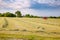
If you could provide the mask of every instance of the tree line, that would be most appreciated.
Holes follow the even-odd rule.
[[[22,16],[22,15],[21,11],[16,11],[15,14],[8,12],[4,13],[0,13],[0,17],[28,17],[33,18],[31,17],[37,18],[41,18],[38,16],[36,16],[28,14]]]
[[[0,12],[0,17],[23,17],[34,18],[60,18],[60,16],[58,17],[52,16],[48,17],[36,16],[28,14],[26,14],[22,16],[22,15],[21,11],[16,11],[15,14],[9,12],[1,13]]]

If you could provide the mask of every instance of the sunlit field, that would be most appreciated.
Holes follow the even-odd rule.
[[[17,18],[11,17],[13,18],[9,17],[0,17],[0,40],[60,40],[60,19],[50,18],[46,19],[40,18],[19,18],[15,17]]]

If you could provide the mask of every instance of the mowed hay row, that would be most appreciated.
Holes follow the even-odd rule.
[[[59,30],[60,30],[60,27],[57,26],[54,26],[54,25],[43,24],[43,23],[36,23],[36,22],[32,22],[32,20],[31,21],[29,21],[31,18],[29,19],[29,18],[24,18],[24,19],[23,18],[15,18],[13,19],[11,18],[12,21],[11,21],[12,23],[11,23],[11,26],[13,24],[13,26],[12,26],[13,28],[18,28],[18,29],[27,29],[27,30],[31,30],[32,31],[33,30],[34,31],[34,30],[36,31],[37,30],[45,29],[45,31],[47,31],[47,32],[53,32],[54,31],[54,32],[60,32]],[[38,19],[35,19],[33,18],[35,20],[38,20]],[[29,20],[26,19],[29,19]],[[10,23],[10,21],[9,22]],[[43,22],[43,21],[42,22]]]
[[[12,18],[10,19],[11,18],[6,18],[8,22],[9,25],[8,26],[6,29],[8,29],[12,30],[17,29],[19,25],[18,25],[16,21],[15,22]]]
[[[25,19],[25,20],[20,20],[25,22],[29,24],[32,24],[35,25],[35,28],[45,28],[47,31],[54,31],[54,30],[60,32],[59,30],[60,30],[60,27],[55,25],[45,24],[40,22],[41,22],[44,22],[44,21],[41,21],[41,22],[39,21],[39,23],[36,22],[36,20],[38,20],[38,19],[35,20],[34,18],[35,22],[32,21],[32,20],[29,19],[29,20]],[[29,20],[31,20],[29,21]],[[50,22],[48,21],[48,22]],[[26,21],[27,20],[27,21]],[[46,21],[46,20],[45,20]],[[57,20],[56,20],[57,21]],[[33,26],[32,27],[33,27]]]
[[[36,18],[25,19],[27,18],[23,19],[25,20],[32,21],[33,22],[45,24],[57,26],[60,26],[60,20],[59,22],[60,19],[52,19],[48,18],[48,19]],[[34,21],[34,19],[35,19],[35,20]],[[38,19],[38,20],[37,21],[37,19]]]
[[[48,24],[51,25],[60,26],[60,20],[59,22],[60,19],[53,19],[47,18],[49,19],[44,19],[38,18],[38,21],[37,19],[33,20],[35,19],[31,20],[34,21],[38,23]]]
[[[40,36],[60,36],[60,27],[58,26],[47,24],[43,24],[47,21],[46,20],[37,18],[36,19],[34,18],[30,19],[32,18],[4,18],[7,20],[8,24],[8,25],[2,33],[6,33],[10,34],[8,33],[13,34],[24,34],[25,35],[26,34],[31,35],[32,34]],[[48,20],[50,19],[48,19],[47,22],[50,22]],[[52,18],[51,20],[53,20]],[[57,19],[56,21],[58,21]],[[43,20],[43,21],[42,22],[42,20]],[[5,32],[5,30],[6,30],[6,31]]]
[[[22,20],[25,20],[26,22],[26,20],[30,22],[32,22],[44,24],[56,26],[60,27],[60,22],[59,21],[60,19],[55,19],[57,20],[53,19],[49,19],[51,18],[46,19],[38,18],[22,18]]]
[[[33,31],[31,30],[36,30],[35,26],[37,26],[30,23],[26,23],[25,21],[22,21],[22,19],[13,19],[15,20],[11,19],[7,19],[9,20],[13,20],[10,22],[8,22],[12,24],[11,25],[13,24],[13,29],[15,27],[19,29],[24,29],[29,30]],[[11,22],[12,22],[13,23],[11,23]]]
[[[4,23],[4,18],[2,17],[0,17],[0,27],[1,29]]]
[[[19,24],[21,28],[21,26],[26,27],[24,26],[32,28],[36,28],[40,27],[38,28],[42,27],[47,28],[51,30],[55,29],[53,30],[59,30],[60,27],[52,25],[40,23],[33,22],[31,21],[33,20],[29,21],[30,19],[26,21],[25,19],[28,19],[26,18],[24,19],[22,18],[19,19],[18,17],[17,19],[14,19],[16,20],[15,23],[12,24],[14,24],[18,26]],[[34,20],[35,20],[35,19],[34,18]],[[13,21],[14,21],[15,20],[13,20]],[[43,21],[42,20],[42,22],[43,22]],[[16,23],[17,23],[18,24],[16,24]]]

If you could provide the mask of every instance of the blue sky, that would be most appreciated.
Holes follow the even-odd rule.
[[[40,16],[60,16],[60,0],[0,0],[0,12],[3,12],[1,13],[9,11],[7,12],[13,12],[13,13],[18,10],[20,10],[21,11],[23,15],[28,14],[30,14]]]

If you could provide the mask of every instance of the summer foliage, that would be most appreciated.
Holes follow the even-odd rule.
[[[22,15],[21,11],[17,11],[14,13],[8,12],[4,13],[0,13],[0,17],[23,17],[34,18],[43,18],[43,16],[36,16],[29,14]],[[60,18],[60,16],[56,17],[57,16],[50,16],[45,18]]]
[[[31,17],[38,18],[39,18],[39,16],[35,16],[28,14],[27,14],[23,16],[22,15],[21,11],[16,11],[15,14],[8,12],[4,13],[0,13],[0,17],[28,17],[33,18]]]

